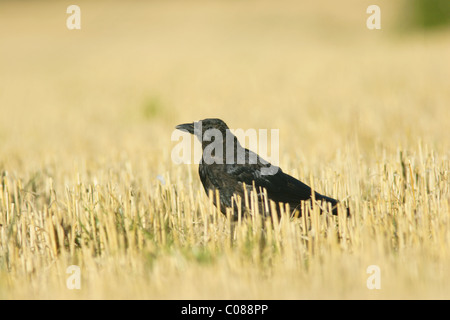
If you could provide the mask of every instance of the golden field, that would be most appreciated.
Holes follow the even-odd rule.
[[[442,29],[434,32],[406,31],[397,26],[405,3],[398,1],[380,1],[382,30],[368,30],[366,25],[368,1],[271,2],[271,1],[77,1],[81,9],[81,30],[66,29],[67,7],[73,3],[65,1],[2,1],[0,9],[0,299],[367,299],[450,298],[450,133],[450,30]],[[280,129],[280,168],[325,194],[342,200],[351,207],[351,218],[313,215],[297,219],[283,216],[278,223],[254,218],[234,223],[217,212],[201,186],[195,165],[175,165],[170,156],[174,146],[171,134],[177,124],[210,117],[222,118],[231,128]],[[66,269],[73,264],[80,267],[81,289],[68,290]],[[379,265],[381,289],[367,288],[368,266]]]

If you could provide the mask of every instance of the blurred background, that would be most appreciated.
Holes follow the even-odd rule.
[[[360,152],[370,154],[377,146],[394,150],[399,146],[417,145],[419,139],[443,151],[449,148],[447,130],[450,125],[450,63],[449,0],[376,1],[355,0],[333,1],[176,1],[80,1],[75,2],[81,8],[81,31],[66,28],[67,8],[74,1],[1,1],[0,6],[0,162],[15,161],[28,164],[58,154],[96,156],[122,151],[133,153],[142,150],[153,155],[169,154],[171,148],[170,135],[176,124],[208,117],[221,117],[232,128],[280,128],[281,153],[293,156],[330,159],[349,143],[357,144]],[[381,30],[368,30],[366,7],[375,3],[381,8]],[[297,152],[289,148],[289,144],[298,146]]]

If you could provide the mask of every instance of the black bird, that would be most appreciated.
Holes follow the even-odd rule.
[[[199,176],[206,192],[209,196],[212,190],[213,202],[217,207],[216,192],[219,191],[220,207],[221,212],[226,214],[226,208],[232,208],[233,219],[237,219],[240,210],[243,215],[247,208],[244,200],[247,196],[249,206],[251,191],[256,191],[259,212],[269,216],[271,206],[268,200],[275,201],[277,214],[281,213],[280,203],[284,205],[288,204],[292,214],[298,209],[300,216],[303,212],[301,202],[312,199],[312,189],[302,182],[285,173],[278,167],[271,164],[253,152],[241,146],[238,140],[230,131],[224,121],[212,118],[176,126],[176,129],[183,130],[195,135],[202,144],[202,157],[199,167]],[[337,200],[323,195],[314,191],[314,199],[319,202],[321,212],[328,211],[337,216]]]

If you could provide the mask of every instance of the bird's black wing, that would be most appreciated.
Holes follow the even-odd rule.
[[[276,202],[293,203],[300,203],[300,201],[310,199],[311,195],[311,188],[300,181],[286,174],[279,168],[275,174],[271,175],[265,175],[261,174],[262,167],[259,165],[233,165],[227,168],[227,173],[234,178],[234,179],[251,187],[254,185],[257,191],[261,188],[266,190],[269,198]]]
[[[249,186],[252,186],[254,182],[257,191],[260,188],[266,189],[268,197],[272,200],[278,203],[279,202],[288,203],[292,206],[298,205],[301,201],[310,199],[312,195],[312,191],[310,187],[297,179],[285,173],[278,167],[273,166],[263,159],[258,156],[258,162],[254,164],[236,165],[238,164],[228,165],[225,172],[236,180]],[[317,192],[314,192],[316,200],[322,200],[331,202],[333,206],[337,203],[337,200],[324,196]],[[276,173],[271,175],[267,174],[262,174],[264,168],[268,169],[271,165]],[[253,151],[247,151],[250,153]]]

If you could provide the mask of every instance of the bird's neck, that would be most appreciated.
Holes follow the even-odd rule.
[[[238,159],[239,155],[245,154],[245,149],[241,145],[238,140],[236,136],[228,134],[224,139],[218,139],[211,141],[202,141],[203,156],[202,157],[202,163],[207,164],[236,164]]]

